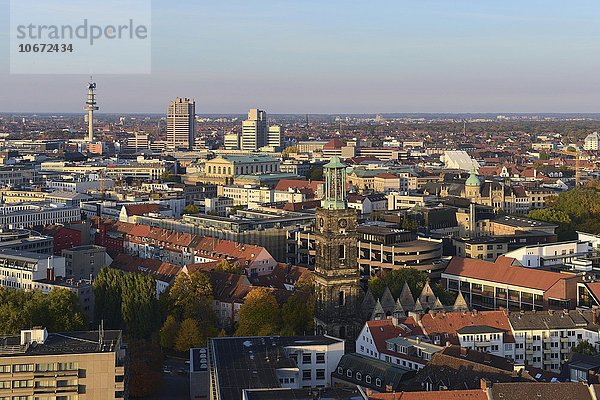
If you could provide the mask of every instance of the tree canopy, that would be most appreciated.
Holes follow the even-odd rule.
[[[79,330],[86,328],[87,322],[76,295],[71,291],[64,289],[55,289],[46,294],[39,291],[25,291],[0,287],[0,334],[14,334],[19,332],[23,329],[28,329],[34,326],[42,326],[53,332],[65,332]]]
[[[572,347],[572,351],[576,353],[584,354],[589,355],[596,355],[597,351],[595,347],[586,340],[584,340],[579,342],[576,346]]]
[[[103,268],[94,282],[95,306],[95,315],[96,321],[104,320],[105,327],[109,329],[122,329],[130,337],[141,339],[148,339],[160,326],[160,316],[156,292],[156,282],[153,276],[139,273],[128,273],[112,268]]]
[[[274,296],[268,289],[260,287],[252,290],[246,297],[238,313],[238,326],[236,331],[236,335],[241,336],[249,336],[253,335],[264,336],[278,334],[281,326],[281,317],[278,304]]]

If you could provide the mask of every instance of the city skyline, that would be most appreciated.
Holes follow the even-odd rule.
[[[259,107],[273,114],[290,113],[448,113],[515,112],[582,113],[598,111],[594,106],[600,96],[600,82],[594,73],[600,62],[595,50],[600,32],[592,18],[600,6],[590,1],[578,1],[565,8],[559,1],[522,3],[510,1],[499,4],[466,2],[418,4],[382,1],[374,5],[333,1],[319,6],[317,14],[314,2],[279,4],[270,0],[250,5],[235,1],[224,5],[181,3],[174,5],[153,1],[153,52],[152,73],[145,75],[95,75],[104,113],[162,113],[167,99],[183,96],[197,99],[199,113],[243,113],[250,107]],[[7,56],[0,61],[0,87],[11,96],[0,96],[0,112],[78,112],[81,107],[81,87],[88,77],[81,75],[9,75]],[[7,38],[9,12],[1,12],[0,31],[3,38]],[[0,0],[0,9],[8,11],[8,0]],[[0,51],[9,51],[4,40]],[[172,45],[175,35],[179,39],[177,47]]]

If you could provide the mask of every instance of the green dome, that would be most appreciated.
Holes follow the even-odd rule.
[[[475,172],[475,169],[472,169],[471,172],[470,176],[468,178],[465,183],[466,186],[480,186],[480,181]]]

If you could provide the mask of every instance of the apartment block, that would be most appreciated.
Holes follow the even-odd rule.
[[[120,331],[92,331],[61,333],[48,333],[44,327],[21,331],[20,335],[0,336],[0,399],[55,399],[102,400],[127,398],[127,385],[126,352]]]

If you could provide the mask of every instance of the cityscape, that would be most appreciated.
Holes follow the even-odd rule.
[[[242,4],[200,7],[186,1],[170,10],[153,3],[153,19],[135,20],[133,0],[122,11],[129,25],[89,25],[90,44],[105,52],[104,41],[124,26],[139,36],[116,38],[141,65],[152,36],[152,64],[117,74],[106,58],[91,74],[76,73],[82,44],[76,38],[52,56],[46,75],[31,71],[45,66],[36,58],[0,69],[0,208],[0,400],[172,399],[209,400],[597,400],[600,396],[600,111],[596,112],[597,84],[587,67],[573,71],[563,58],[555,66],[572,87],[546,86],[551,75],[538,46],[525,53],[519,80],[498,58],[523,45],[519,39],[554,43],[582,63],[599,64],[595,57],[582,59],[587,39],[570,48],[552,34],[538,36],[526,29],[548,28],[564,15],[565,27],[575,28],[599,7],[587,3],[576,10],[555,1],[546,12],[510,1],[502,7],[480,4],[410,6],[406,13],[431,12],[430,31],[410,33],[416,44],[408,49],[428,61],[439,50],[436,67],[448,68],[447,80],[461,85],[454,63],[473,59],[460,47],[451,57],[434,42],[463,42],[475,48],[485,39],[497,53],[480,53],[493,65],[497,80],[482,86],[479,75],[472,74],[472,86],[454,90],[439,83],[440,73],[425,67],[413,86],[393,80],[385,67],[395,67],[395,46],[368,60],[373,70],[362,70],[363,63],[330,64],[331,52],[343,56],[354,39],[356,57],[370,56],[390,44],[401,20],[397,5],[380,3],[378,13],[361,5],[322,4],[325,20],[308,18],[307,4],[258,2],[254,11]],[[239,37],[240,48],[259,37],[266,53],[239,50],[249,71],[216,67],[226,47],[202,54],[211,60],[193,66],[217,82],[204,91],[185,63],[195,57],[186,37],[172,47],[190,59],[168,59],[174,49],[160,50],[169,37],[161,18],[182,18],[181,26],[168,25],[178,34],[187,32],[188,13],[201,18],[208,9],[214,16],[213,28],[224,19],[231,20],[222,46]],[[325,35],[345,18],[359,25],[361,9],[367,19],[347,37]],[[316,82],[306,82],[291,69],[283,79],[277,68],[291,62],[309,71]],[[262,89],[231,88],[248,73],[255,73]],[[471,20],[467,34],[442,30],[446,15],[450,26]],[[173,90],[163,91],[164,75],[173,75]],[[583,24],[563,38],[591,33]],[[292,46],[296,34],[307,39],[307,47]],[[61,11],[39,5],[34,15]],[[70,72],[60,76],[56,59]],[[270,35],[287,23],[291,31]],[[405,74],[417,74],[411,59]],[[339,77],[328,74],[331,66],[339,67]],[[21,45],[19,52],[44,52]],[[363,85],[365,76],[372,77],[373,87]],[[321,54],[320,40],[332,47]],[[524,66],[541,65],[535,74]],[[387,75],[389,88],[378,84]],[[262,72],[274,81],[261,81]],[[114,59],[123,56],[115,46]]]

